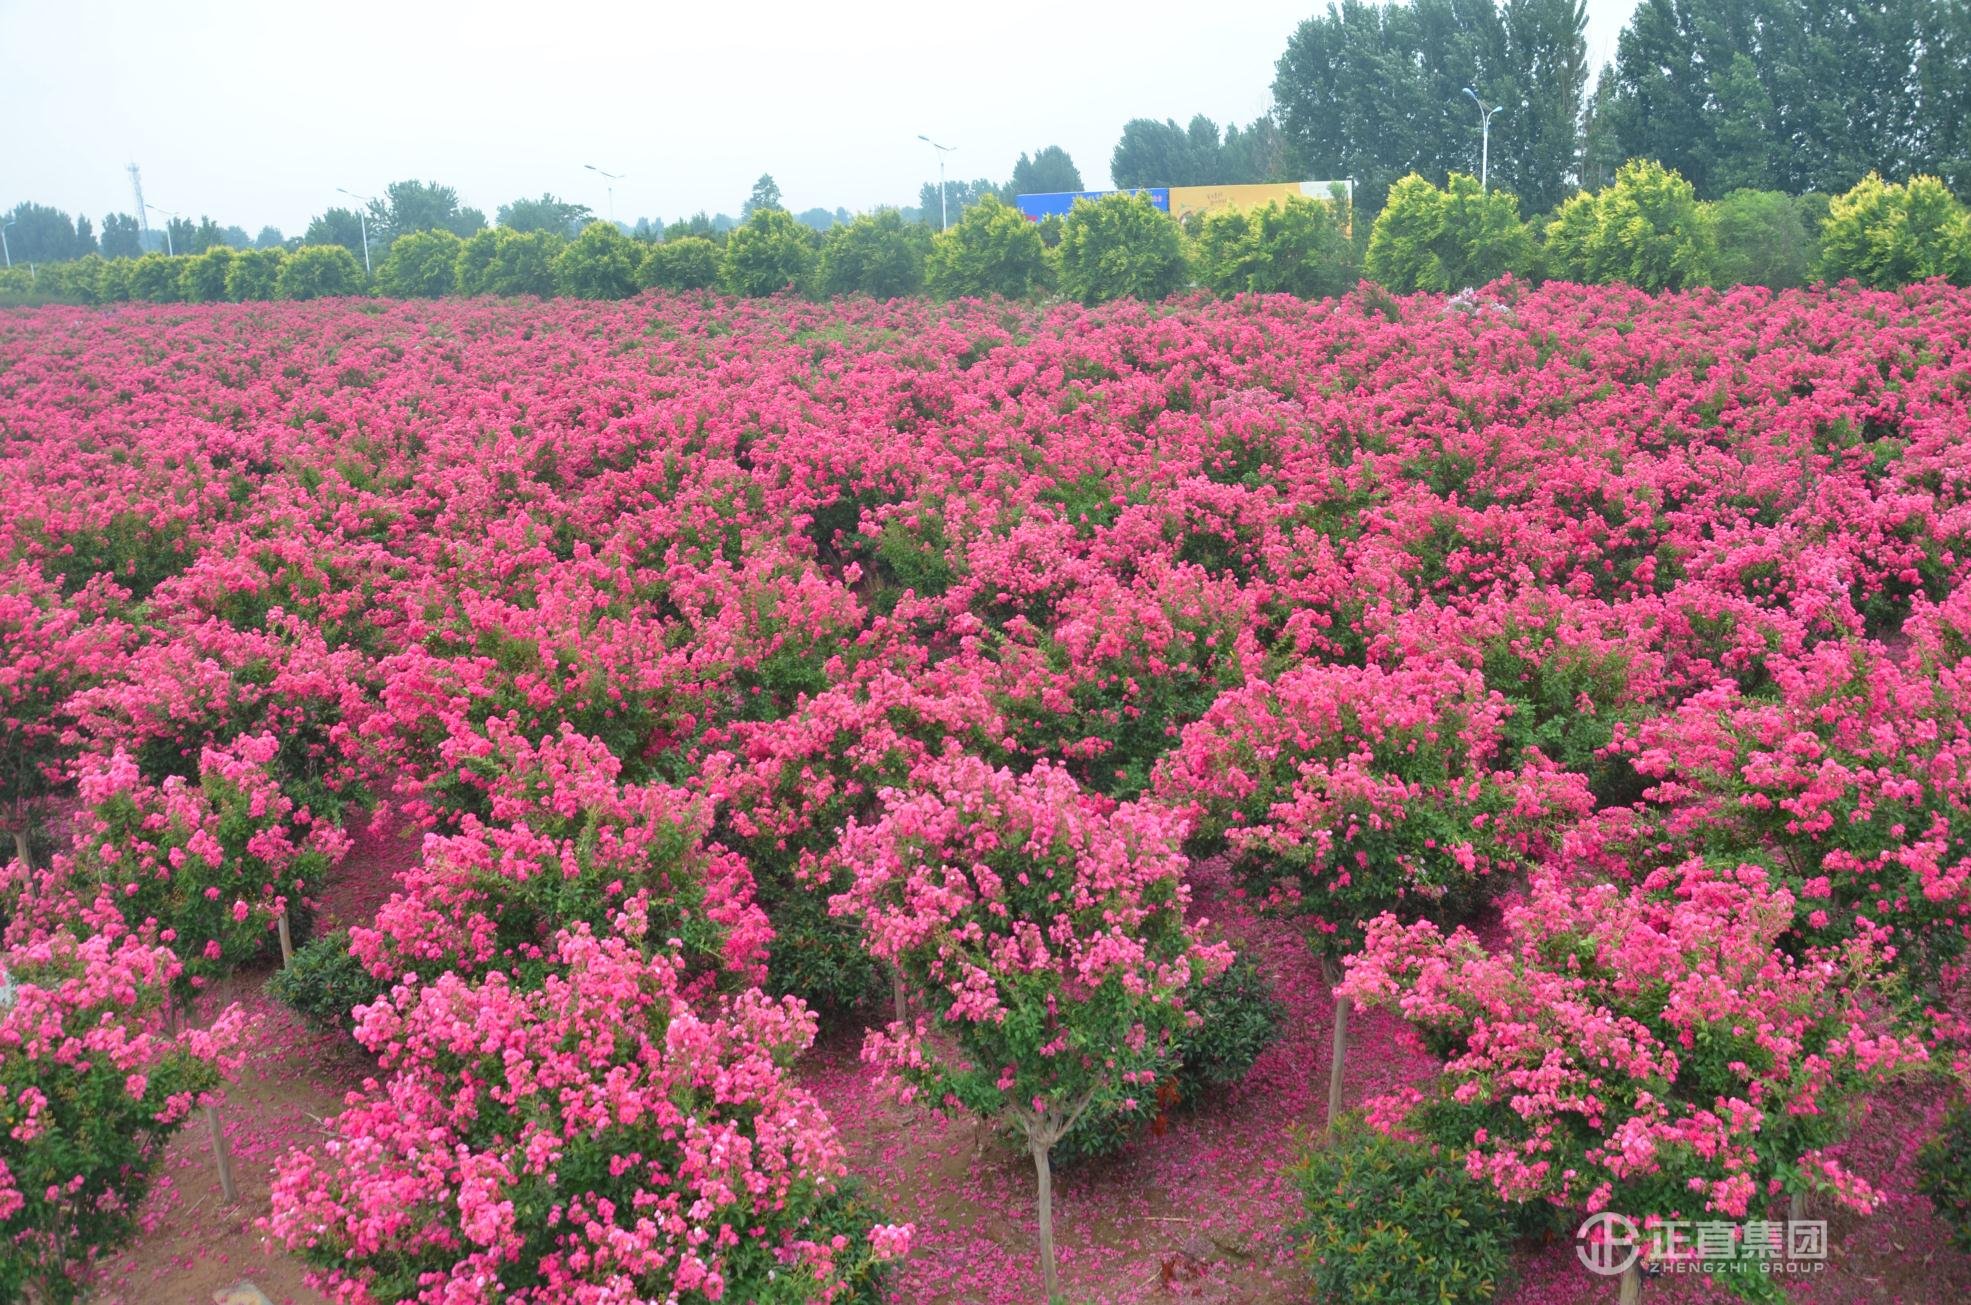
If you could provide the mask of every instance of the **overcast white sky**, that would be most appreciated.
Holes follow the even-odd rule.
[[[132,207],[125,163],[139,162],[149,203],[257,231],[265,223],[297,235],[313,214],[343,200],[336,187],[374,194],[391,180],[413,177],[447,182],[491,217],[501,202],[546,190],[605,211],[604,184],[584,163],[627,175],[614,192],[618,219],[738,210],[756,176],[771,171],[791,208],[910,204],[936,164],[918,132],[955,146],[950,175],[1005,181],[1018,154],[1055,142],[1070,150],[1089,186],[1107,185],[1107,161],[1124,121],[1136,116],[1245,122],[1267,110],[1274,65],[1294,27],[1327,0],[1147,0],[1104,4],[961,0],[574,4],[413,0],[328,6],[284,0],[124,0],[0,0],[0,206],[28,198],[95,218]],[[1607,58],[1635,0],[1589,0],[1591,66]]]

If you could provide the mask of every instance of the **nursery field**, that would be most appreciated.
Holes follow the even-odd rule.
[[[203,1301],[249,1280],[274,1301],[577,1302],[1252,1302],[1939,1301],[1971,1299],[1971,589],[1971,290],[1639,292],[1505,281],[1479,293],[1062,306],[647,297],[619,302],[363,301],[0,311],[0,814],[17,835],[0,890],[0,1300]]]

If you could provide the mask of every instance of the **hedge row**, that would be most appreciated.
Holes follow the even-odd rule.
[[[0,272],[0,302],[193,302],[315,298],[372,292],[387,296],[524,295],[618,299],[652,288],[759,296],[777,294],[1022,298],[1050,292],[1091,304],[1126,297],[1156,300],[1196,284],[1222,295],[1259,291],[1313,297],[1342,293],[1364,275],[1396,292],[1457,290],[1501,277],[1630,284],[1649,291],[1752,283],[1784,288],[1817,279],[1890,287],[1935,277],[1971,284],[1971,215],[1935,177],[1891,185],[1873,174],[1835,199],[1743,190],[1706,204],[1674,170],[1636,159],[1602,191],[1577,193],[1543,222],[1523,219],[1515,196],[1454,173],[1442,189],[1415,174],[1398,181],[1360,248],[1346,201],[1291,200],[1256,211],[1210,213],[1181,227],[1143,200],[1116,194],[1035,225],[992,197],[980,201],[941,234],[885,209],[819,234],[780,209],[761,209],[722,242],[688,236],[652,246],[598,221],[570,241],[551,233],[487,229],[465,239],[438,229],[406,235],[392,243],[371,279],[348,248],[310,245],[293,252],[215,248],[194,256],[88,257],[68,263]]]

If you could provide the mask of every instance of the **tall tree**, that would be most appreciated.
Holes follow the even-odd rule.
[[[742,221],[750,219],[753,213],[765,209],[778,209],[783,207],[781,191],[771,175],[763,173],[755,183],[749,196],[742,207],[741,217]]]
[[[956,225],[964,212],[988,196],[1010,202],[1011,196],[1002,195],[999,189],[988,178],[978,178],[973,180],[947,179],[943,184],[942,204],[939,181],[927,181],[920,187],[919,208],[923,220],[935,229],[939,226],[941,211],[948,216],[948,223]]]
[[[1123,188],[1182,186],[1212,184],[1224,180],[1220,157],[1221,143],[1218,126],[1206,116],[1196,115],[1186,127],[1172,120],[1134,119],[1126,123],[1111,158],[1111,175],[1115,185]]]
[[[140,225],[135,217],[127,214],[113,212],[105,215],[100,243],[101,253],[108,258],[137,258],[143,253]]]
[[[1016,163],[1007,190],[1015,195],[1024,194],[1074,192],[1084,190],[1084,185],[1078,169],[1066,151],[1057,145],[1049,145],[1037,151],[1031,158],[1023,152]]]
[[[464,239],[486,225],[484,214],[480,210],[461,206],[454,188],[435,182],[406,180],[391,183],[381,198],[371,201],[368,207],[371,239],[374,244],[386,244],[400,235],[423,230],[447,230]]]
[[[189,253],[196,254],[203,253],[210,249],[228,244],[225,230],[215,220],[206,215],[201,215],[199,222],[192,229],[189,242],[177,243],[176,252],[182,254]],[[174,230],[174,241],[180,239]]]
[[[198,228],[188,218],[174,217],[167,221],[165,229],[166,238],[165,245],[167,252],[180,255],[201,252],[196,246]]]
[[[303,245],[341,245],[360,259],[364,256],[364,230],[361,217],[355,210],[339,207],[332,207],[311,220],[302,238]]]
[[[254,241],[254,248],[263,249],[275,248],[284,245],[285,239],[281,230],[270,225],[262,228]]]
[[[1609,119],[1624,155],[1656,158],[1686,174],[1702,196],[1715,197],[1742,185],[1765,184],[1793,192],[1842,192],[1871,169],[1893,178],[1942,170],[1963,177],[1971,143],[1971,5],[1964,0],[1643,0],[1619,42]]]
[[[1414,4],[1382,4],[1361,0],[1341,0],[1297,28],[1275,69],[1275,113],[1293,158],[1305,176],[1356,179],[1356,204],[1363,217],[1379,211],[1390,183],[1413,171],[1433,181],[1474,167],[1480,142],[1476,110],[1463,93],[1470,86],[1492,103],[1505,102],[1495,86],[1506,70],[1504,28],[1488,0],[1419,0]]]
[[[94,232],[93,225],[85,215],[77,215],[74,222],[75,232],[75,257],[81,257],[98,253],[98,242]]]
[[[1490,151],[1492,179],[1516,193],[1527,210],[1537,212],[1553,208],[1579,184],[1581,131],[1587,85],[1586,16],[1584,0],[1505,0],[1503,11],[1506,67],[1489,79],[1500,110],[1493,119]]]
[[[1,217],[0,221],[9,223],[6,240],[12,258],[15,262],[40,263],[63,261],[77,257],[76,234],[72,221],[66,213],[48,206],[23,201]]]
[[[1238,184],[1310,179],[1294,177],[1286,140],[1273,116],[1269,113],[1256,119],[1243,130],[1235,124],[1227,126],[1221,148],[1221,171],[1227,182]]]
[[[535,231],[549,231],[568,239],[576,236],[593,216],[587,205],[558,199],[549,193],[544,193],[537,199],[520,198],[500,207],[497,212],[497,222],[499,226],[522,232]]]

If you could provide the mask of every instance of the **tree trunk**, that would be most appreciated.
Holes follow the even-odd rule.
[[[891,971],[894,1018],[898,1024],[908,1027],[908,1004],[903,975],[898,967],[892,966]]]
[[[1334,1018],[1325,1134],[1331,1137],[1336,1119],[1341,1110],[1343,1081],[1347,1041],[1347,1020],[1350,1001],[1338,994],[1334,1000]],[[1331,987],[1337,985],[1341,977],[1333,960],[1323,959],[1323,973]]]
[[[1622,1273],[1619,1280],[1619,1305],[1639,1305],[1643,1286],[1643,1277],[1639,1263],[1631,1263]]]
[[[285,908],[278,917],[278,936],[282,959],[283,970],[292,968],[294,956],[289,919]]]
[[[1058,1298],[1058,1287],[1051,1207],[1051,1171],[1049,1154],[1051,1147],[1030,1138],[1030,1151],[1034,1161],[1037,1178],[1037,1207],[1043,1282],[1046,1302],[1050,1305]]]
[[[1788,1218],[1789,1222],[1796,1223],[1805,1221],[1807,1213],[1806,1194],[1799,1192],[1794,1192],[1789,1195]]]
[[[24,822],[13,831],[16,855],[24,870],[32,870],[30,833]]]
[[[223,1199],[229,1205],[238,1203],[238,1191],[233,1169],[229,1142],[225,1133],[218,1106],[207,1106],[206,1113]]]

